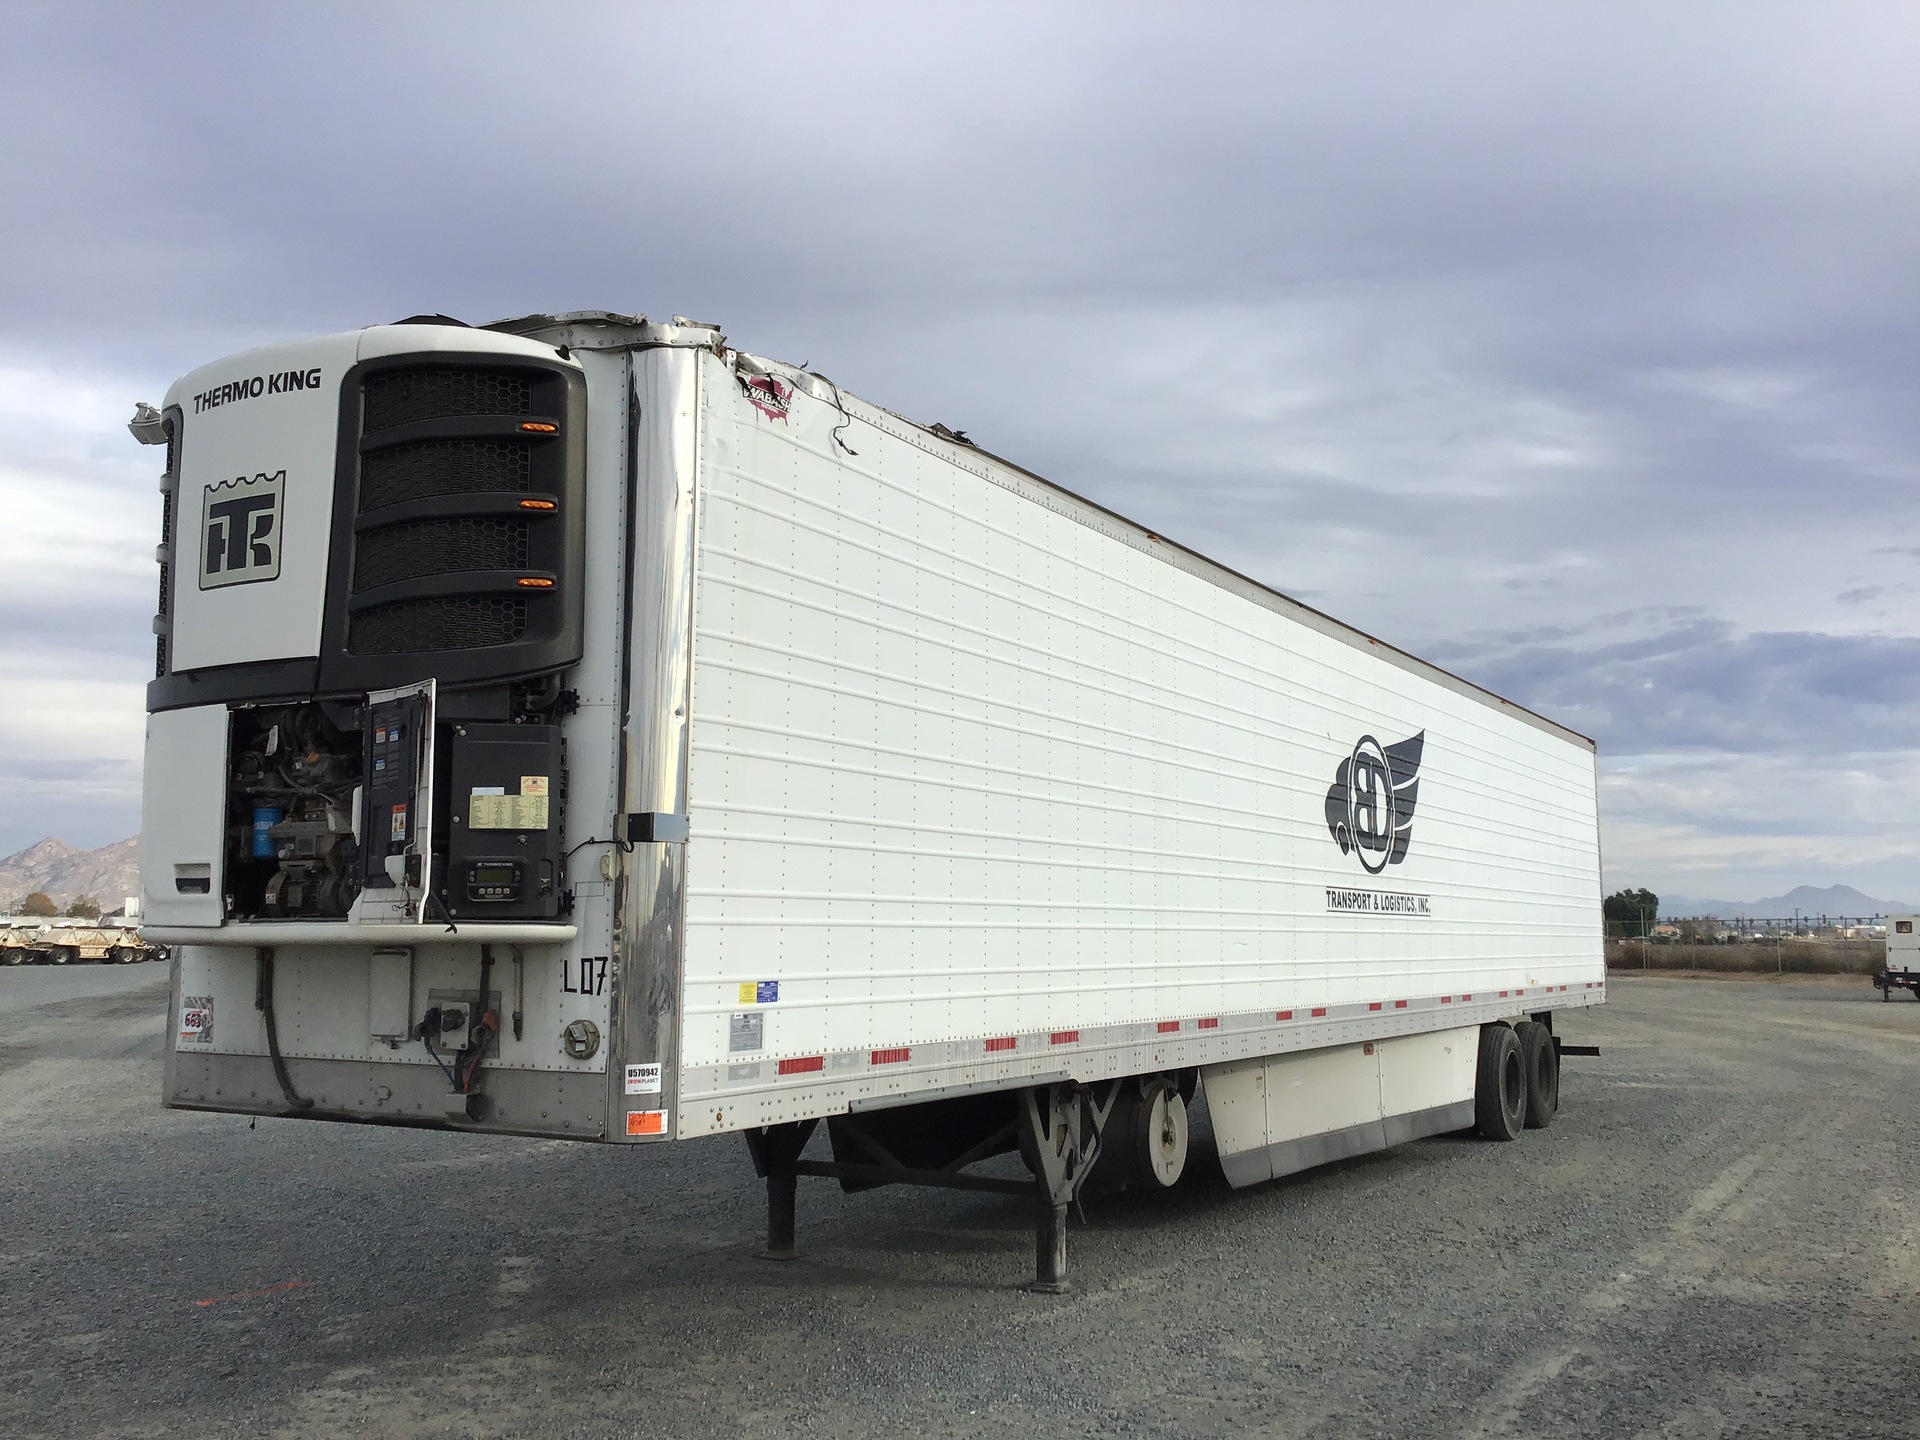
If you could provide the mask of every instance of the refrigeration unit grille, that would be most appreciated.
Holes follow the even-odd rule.
[[[361,465],[360,506],[362,513],[388,505],[437,496],[507,492],[524,493],[531,488],[531,461],[527,442],[514,439],[492,440],[441,439],[402,445],[368,454]]]
[[[527,630],[529,600],[504,597],[461,596],[405,601],[387,605],[353,616],[350,626],[350,650],[362,655],[389,655],[427,651],[452,651],[510,644],[524,638]]]
[[[344,648],[349,655],[429,657],[435,652],[515,645],[557,637],[564,623],[569,521],[565,517],[570,449],[579,438],[568,434],[568,379],[555,371],[482,363],[466,366],[439,363],[374,369],[361,380],[357,466],[347,538]]]
[[[355,550],[354,590],[361,591],[426,576],[472,570],[525,570],[529,562],[529,521],[508,518],[462,517],[404,522],[363,534]]]
[[[534,414],[534,377],[513,372],[452,367],[426,367],[374,372],[364,386],[365,430],[371,432],[429,419],[489,414],[524,416]]]

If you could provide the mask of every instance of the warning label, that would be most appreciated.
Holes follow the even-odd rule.
[[[764,1046],[764,1031],[765,1017],[763,1012],[751,1011],[732,1014],[729,1019],[729,1052],[747,1052],[761,1050]]]
[[[521,776],[517,795],[501,794],[501,787],[476,787],[470,792],[468,826],[474,830],[546,830],[549,825],[549,776]]]

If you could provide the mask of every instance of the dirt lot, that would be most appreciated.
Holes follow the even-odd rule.
[[[1071,1236],[1078,1292],[1045,1299],[1015,1289],[1030,1263],[1025,1205],[1007,1197],[897,1190],[844,1198],[826,1182],[802,1182],[802,1262],[782,1268],[752,1259],[761,1210],[743,1146],[725,1139],[648,1152],[163,1112],[156,1104],[165,976],[156,968],[0,971],[0,1431],[24,1435],[831,1436],[1024,1434],[1154,1436],[1901,1436],[1920,1433],[1920,1155],[1910,1103],[1920,1052],[1920,1003],[1881,1004],[1864,979],[1753,981],[1615,975],[1612,1005],[1562,1026],[1605,1056],[1568,1062],[1566,1111],[1552,1129],[1506,1146],[1449,1137],[1237,1194],[1212,1177],[1210,1153],[1176,1195],[1101,1201]]]

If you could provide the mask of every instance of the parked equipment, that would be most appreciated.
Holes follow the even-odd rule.
[[[1920,932],[1916,932],[1916,922],[1920,922],[1920,915],[1888,916],[1884,969],[1873,977],[1873,983],[1881,992],[1883,1001],[1890,1001],[1894,989],[1905,989],[1920,1000]]]
[[[822,375],[738,351],[712,326],[584,311],[469,328],[436,316],[245,353],[187,375],[134,433],[168,447],[141,867],[146,935],[176,947],[168,1105],[647,1144],[740,1131],[769,1190],[768,1253],[793,1254],[796,1177],[1018,1191],[1036,1204],[1037,1285],[1065,1286],[1065,1212],[1087,1184],[1170,1186],[1187,1165],[1187,1106],[1203,1087],[1226,1177],[1236,1186],[1450,1129],[1515,1139],[1559,1103],[1552,1013],[1605,998],[1592,742],[1209,561],[974,446],[854,398]],[[825,1119],[826,1157],[805,1149]]]
[[[136,926],[117,923],[31,917],[9,921],[0,930],[0,963],[15,965],[31,963],[69,964],[74,963],[127,963],[166,958],[165,947],[144,940]]]

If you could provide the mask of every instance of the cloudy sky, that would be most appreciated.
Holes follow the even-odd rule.
[[[889,408],[966,429],[984,444],[1295,595],[1597,737],[1608,884],[1738,899],[1840,881],[1894,899],[1920,892],[1920,7],[1839,3],[1103,5],[95,5],[14,0],[1,10],[0,440],[0,854],[50,834],[91,846],[136,830],[143,683],[150,672],[157,466],[122,423],[180,373],[236,348],[435,310],[478,321],[541,310],[600,307],[717,320],[743,347],[806,363]]]

